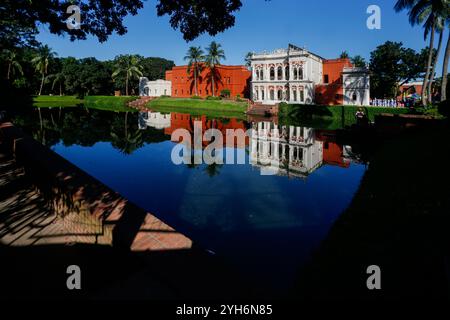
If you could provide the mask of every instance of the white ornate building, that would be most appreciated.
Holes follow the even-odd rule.
[[[287,49],[279,49],[272,52],[254,53],[251,58],[252,77],[251,88],[251,97],[253,101],[269,104],[275,104],[281,102],[308,104],[312,104],[316,102],[317,89],[320,85],[330,96],[329,91],[333,93],[333,99],[325,98],[319,103],[330,104],[338,104],[334,101],[344,101],[345,92],[353,99],[355,92],[358,98],[354,100],[350,99],[349,103],[354,105],[369,104],[369,100],[362,99],[358,97],[369,97],[369,76],[367,70],[358,68],[354,73],[351,69],[352,65],[348,59],[327,60],[316,54],[290,44]],[[336,61],[340,70],[336,75]],[[342,82],[345,75],[347,82]]]
[[[170,96],[171,94],[171,89],[172,85],[171,81],[164,80],[158,79],[160,80],[150,81],[145,77],[141,77],[139,80],[139,92],[140,96],[144,96],[157,97],[164,95]]]
[[[251,164],[274,174],[281,175],[286,175],[304,178],[322,165],[323,159],[323,142],[316,140],[314,129],[310,128],[295,126],[280,126],[268,121],[253,124],[253,133],[251,137],[250,148],[250,160]]]

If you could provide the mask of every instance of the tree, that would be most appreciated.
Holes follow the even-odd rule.
[[[3,0],[0,9],[0,42],[14,44],[18,38],[26,42],[31,41],[38,30],[38,25],[47,25],[51,33],[59,35],[69,35],[70,40],[86,39],[88,34],[97,37],[100,42],[106,41],[111,34],[116,33],[120,35],[126,34],[127,30],[123,23],[123,19],[128,15],[136,15],[143,6],[143,0],[113,0],[109,1],[99,0],[80,1],[66,0]],[[233,26],[235,22],[234,14],[242,5],[240,0],[159,0],[156,7],[158,16],[170,15],[170,25],[175,29],[180,29],[185,40],[191,41],[200,35],[206,32],[213,36]],[[82,28],[78,29],[68,29],[65,20],[70,16],[65,12],[71,4],[76,4],[80,7]]]
[[[389,41],[377,47],[371,54],[370,62],[371,84],[371,95],[377,97],[394,97],[397,95],[398,87],[410,81],[423,76],[425,69],[428,50],[424,49],[421,53],[417,53],[412,49],[408,48],[404,48],[401,42],[394,42]]]
[[[342,59],[346,59],[349,58],[349,55],[347,51],[343,51],[340,55],[341,60]]]
[[[134,55],[123,55],[115,58],[116,63],[114,66],[114,71],[111,77],[114,79],[121,75],[125,76],[125,88],[126,96],[130,95],[129,94],[129,80],[133,78],[137,78],[142,77],[142,67],[140,64],[140,60],[138,56]]]
[[[207,54],[205,58],[205,61],[206,65],[210,70],[210,76],[212,87],[212,95],[215,96],[215,77],[217,80],[216,69],[216,65],[220,65],[220,61],[223,59],[226,59],[223,48],[221,50],[221,45],[217,43],[213,40],[207,49]]]
[[[193,73],[194,79],[195,94],[197,97],[198,93],[198,87],[197,80],[199,75],[202,70],[202,66],[201,63],[204,58],[204,54],[203,50],[199,47],[197,47],[191,46],[188,51],[186,56],[184,58],[185,61],[188,61],[188,65],[187,72],[189,74]]]
[[[10,80],[10,76],[11,74],[15,74],[16,70],[19,74],[23,75],[23,70],[21,65],[18,61],[17,56],[15,52],[7,49],[4,49],[2,55],[7,64],[7,80]]]
[[[251,61],[253,54],[252,52],[248,52],[245,57],[245,64],[249,69],[251,66]]]
[[[351,59],[352,64],[356,67],[362,68],[366,67],[366,61],[362,56],[358,55],[357,55],[352,58]]]
[[[443,64],[442,76],[441,93],[441,101],[445,101],[447,98],[447,93],[448,73],[448,67],[450,55],[450,29],[449,27],[449,32],[445,53]]]
[[[32,62],[35,66],[36,71],[38,71],[41,75],[41,82],[39,91],[38,95],[40,96],[41,95],[44,83],[45,77],[47,73],[50,59],[52,59],[55,55],[56,54],[46,45],[42,47],[41,47],[38,52],[36,56],[32,59]]]
[[[412,25],[423,24],[424,30],[424,38],[426,39],[429,33],[430,35],[430,40],[427,63],[425,76],[423,82],[422,104],[425,106],[427,102],[427,95],[430,96],[431,92],[427,92],[429,88],[428,85],[433,63],[434,41],[435,32],[439,22],[439,19],[446,10],[447,12],[447,0],[398,0],[394,8],[398,12],[406,9],[409,10],[409,20]]]
[[[52,91],[56,85],[57,84],[59,84],[59,95],[62,96],[63,89],[62,88],[63,85],[65,80],[65,76],[63,72],[62,71],[55,74],[53,74],[48,76],[49,79],[53,79],[52,86]]]

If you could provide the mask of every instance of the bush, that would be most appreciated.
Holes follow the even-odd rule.
[[[207,95],[206,100],[221,100],[221,97],[209,96],[208,97]]]
[[[203,98],[199,96],[194,95],[190,98],[195,99],[203,99]]]
[[[172,96],[168,95],[162,95],[159,97],[164,98],[169,98]]]
[[[231,93],[230,89],[223,89],[222,91],[221,89],[220,96],[226,98],[230,98]]]

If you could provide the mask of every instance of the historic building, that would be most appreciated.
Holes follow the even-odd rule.
[[[219,96],[221,91],[224,89],[230,90],[230,96],[234,97],[238,96],[243,97],[248,97],[249,93],[249,86],[251,77],[251,73],[246,66],[233,66],[219,65],[215,67],[216,72],[214,78],[214,95]],[[189,73],[187,72],[188,66],[175,66],[172,70],[166,71],[166,80],[171,81],[172,85],[172,97],[190,97],[195,95],[194,77],[193,72]],[[212,88],[211,73],[210,68],[204,67],[197,78],[198,84],[197,83],[198,90],[197,95],[202,97],[213,96]]]
[[[308,104],[326,104],[331,105],[340,104],[369,105],[369,98],[370,85],[368,71],[364,68],[354,68],[349,59],[341,59],[327,60],[318,55],[290,44],[287,49],[279,49],[272,52],[254,53],[251,58],[252,79],[251,86],[251,97],[254,101],[266,104],[273,104],[281,102]]]
[[[165,80],[150,81],[144,77],[140,78],[140,96],[158,96],[165,95],[183,98],[195,96],[195,88],[193,72],[187,73],[188,66],[177,66],[170,70],[166,71]],[[222,90],[227,89],[230,91],[230,97],[249,97],[249,87],[251,79],[251,73],[246,66],[232,66],[218,65],[215,70],[214,79],[214,95],[219,96]],[[197,83],[198,90],[197,95],[201,97],[213,96],[210,68],[204,67],[198,76]]]
[[[149,81],[146,77],[141,77],[139,80],[139,91],[141,96],[160,97],[158,96],[167,95],[171,95],[171,81],[161,80],[161,79],[153,81]]]

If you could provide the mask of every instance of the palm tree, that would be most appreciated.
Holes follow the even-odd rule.
[[[347,51],[343,51],[340,56],[341,59],[348,59],[349,57],[349,55]]]
[[[438,61],[441,48],[442,47],[443,35],[445,28],[444,23],[445,23],[442,17],[438,17],[436,25],[436,27],[439,31],[439,36],[438,45],[434,59],[432,63],[432,68],[430,74],[430,78],[429,78],[427,90],[428,94],[428,103],[431,104],[432,102],[432,87],[434,80],[436,66]]]
[[[62,84],[64,83],[65,79],[65,75],[61,70],[61,72],[47,76],[52,79],[53,79],[52,86],[52,91],[57,83],[58,85],[59,83],[59,95],[62,96]]]
[[[47,74],[49,62],[56,54],[46,45],[39,49],[39,51],[36,56],[32,59],[32,62],[35,66],[36,71],[38,71],[41,75],[41,83],[39,91],[39,97],[41,95],[44,83],[45,77],[46,73]]]
[[[226,59],[223,48],[221,50],[221,45],[216,43],[215,41],[212,41],[210,45],[207,49],[207,54],[205,58],[205,62],[207,66],[210,70],[211,81],[212,85],[212,95],[215,96],[215,81],[214,81],[216,70],[216,65],[220,65],[220,60],[225,59]]]
[[[188,51],[186,56],[184,58],[185,61],[188,61],[188,66],[187,73],[191,75],[191,71],[193,71],[194,78],[194,82],[195,94],[197,97],[198,93],[198,87],[197,80],[199,75],[202,70],[202,67],[201,62],[204,58],[204,53],[201,47],[197,47],[191,46]]]
[[[10,50],[6,49],[4,51],[3,49],[3,54],[4,58],[7,63],[8,67],[7,68],[7,79],[9,80],[11,74],[15,74],[16,70],[19,74],[23,75],[23,72],[22,67],[19,62],[18,62],[16,53]]]
[[[423,24],[424,30],[424,38],[426,39],[429,33],[430,35],[430,40],[427,65],[426,73],[423,82],[422,104],[425,106],[427,102],[427,96],[428,85],[433,62],[434,48],[434,38],[437,26],[438,28],[439,19],[444,14],[445,8],[447,8],[446,0],[398,0],[394,8],[398,12],[407,9],[409,10],[409,20],[412,25]],[[429,96],[432,92],[428,92]]]
[[[118,61],[115,66],[115,70],[112,75],[113,80],[116,77],[121,74],[125,74],[125,86],[126,96],[128,96],[129,79],[142,77],[142,71],[143,67],[140,63],[139,57],[134,55],[126,55],[121,57],[120,57]]]
[[[441,93],[441,101],[445,101],[446,99],[446,95],[448,71],[448,67],[450,55],[450,27],[449,29],[449,33],[444,57],[442,74]],[[447,2],[446,12],[445,10],[444,17],[445,21],[444,22],[444,30],[446,26],[450,26],[450,6]]]

